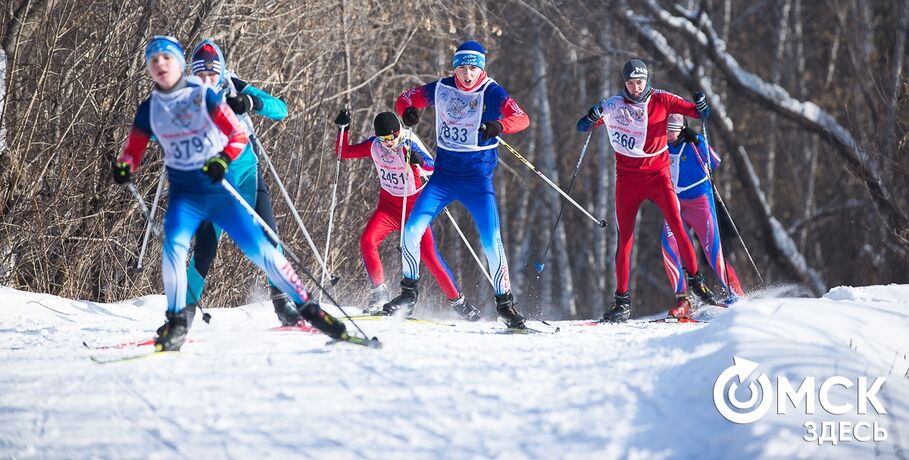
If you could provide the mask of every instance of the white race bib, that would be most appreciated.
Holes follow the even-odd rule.
[[[436,85],[435,93],[437,146],[453,151],[479,151],[494,148],[499,144],[497,143],[487,146],[478,147],[479,129],[482,123],[482,116],[484,104],[484,93],[489,84],[493,83],[492,78],[488,80],[476,90],[472,92],[465,92],[454,87],[448,86],[439,81]]]
[[[415,183],[410,165],[404,158],[404,140],[401,141],[396,149],[392,151],[384,147],[378,139],[374,139],[371,145],[371,156],[376,168],[381,187],[393,196],[405,196],[405,189],[408,196],[416,193]],[[425,147],[415,134],[411,134],[411,141],[426,152]]]
[[[227,138],[217,127],[211,118],[206,107],[205,94],[207,86],[189,86],[167,94],[153,91],[150,103],[150,121],[152,130],[164,152],[165,165],[178,170],[191,170],[201,168],[206,160],[222,151],[227,143]]]
[[[612,96],[603,105],[605,121],[609,134],[610,143],[616,152],[629,157],[645,158],[660,155],[667,147],[665,146],[656,153],[647,153],[643,150],[646,139],[648,123],[647,104],[649,99],[639,103],[630,103],[620,96]]]

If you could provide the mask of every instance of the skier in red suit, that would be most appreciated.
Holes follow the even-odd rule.
[[[349,131],[339,132],[336,146],[342,160],[361,158],[371,158],[375,165],[381,187],[377,207],[367,223],[360,240],[362,255],[372,288],[366,313],[378,314],[388,299],[388,291],[385,285],[383,266],[379,256],[378,247],[391,232],[401,230],[402,204],[406,198],[406,219],[410,214],[423,186],[423,178],[433,171],[434,163],[426,148],[415,134],[403,135],[398,117],[393,112],[382,112],[374,118],[375,135],[357,144],[349,145]],[[435,278],[449,301],[452,308],[461,318],[472,321],[479,320],[479,311],[465,299],[454,280],[452,273],[438,252],[430,228],[423,236],[420,242],[421,259]],[[342,109],[334,122],[340,127],[350,125],[350,112]]]
[[[644,200],[650,200],[660,208],[667,223],[675,234],[684,235],[685,231],[680,215],[680,205],[674,189],[671,176],[666,133],[668,115],[674,113],[705,119],[709,116],[709,108],[702,93],[695,93],[695,104],[669,92],[652,88],[646,64],[639,59],[632,59],[623,66],[624,92],[596,103],[577,123],[578,131],[586,132],[600,125],[606,126],[611,144],[616,154],[616,186],[615,199],[618,240],[616,259],[616,286],[615,301],[602,318],[601,322],[624,322],[631,315],[631,302],[628,290],[631,254],[636,216]],[[698,271],[697,259],[690,240],[683,238],[679,240],[679,251],[687,273],[687,285],[703,302],[716,303],[713,295],[705,285],[702,275]],[[676,306],[669,311],[670,316],[687,317],[691,306],[687,296],[687,291],[683,289],[677,297]]]

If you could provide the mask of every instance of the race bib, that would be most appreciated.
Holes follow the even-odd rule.
[[[406,191],[406,195],[412,195],[416,192],[412,175],[412,171],[408,171],[409,165],[404,159],[404,154],[403,140],[395,150],[390,150],[384,147],[378,139],[374,139],[371,146],[371,156],[376,168],[379,178],[381,187],[393,196],[404,196]]]
[[[191,170],[201,168],[206,160],[222,151],[227,142],[227,138],[217,127],[209,115],[205,101],[206,86],[191,86],[166,94],[153,91],[150,108],[150,120],[152,129],[164,152],[165,165],[178,170]]]
[[[491,78],[474,92],[464,92],[454,87],[445,85],[440,81],[436,84],[435,97],[437,146],[454,151],[474,151],[485,150],[496,147],[498,144],[480,147],[478,145],[479,132],[484,104],[484,97],[485,89],[493,82]]]
[[[604,103],[604,110],[605,124],[608,130],[611,145],[616,152],[626,156],[639,158],[656,156],[662,153],[666,147],[655,153],[646,153],[643,149],[646,138],[648,118],[647,111],[647,102],[637,103],[628,103],[622,96],[613,96]]]

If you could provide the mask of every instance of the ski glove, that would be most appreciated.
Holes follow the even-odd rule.
[[[409,152],[408,155],[408,163],[417,165],[421,165],[423,161],[421,154],[413,148],[405,148],[405,151]]]
[[[227,155],[222,152],[215,156],[208,159],[201,170],[212,179],[212,183],[220,182],[224,177],[228,169],[228,166],[231,160]]]
[[[586,116],[588,120],[594,123],[598,122],[603,115],[601,105],[598,103],[591,107]]]
[[[351,123],[351,112],[346,108],[344,108],[339,111],[339,113],[333,122],[340,128],[347,126]]]
[[[129,163],[125,162],[119,161],[115,159],[112,164],[112,170],[114,182],[121,185],[130,182],[131,178],[131,167]]]
[[[414,126],[420,121],[420,116],[416,108],[412,106],[405,109],[402,115],[402,120],[406,127],[410,127]]]
[[[697,133],[692,129],[686,126],[682,128],[679,134],[679,141],[683,143],[692,143],[697,144]]]
[[[697,111],[701,120],[706,120],[710,114],[710,110],[706,98],[705,94],[702,92],[695,92],[693,96]]]
[[[491,121],[484,124],[480,126],[480,131],[484,133],[483,140],[487,140],[492,139],[496,137],[502,133],[503,127],[501,123],[497,121]]]
[[[227,97],[226,101],[229,107],[237,114],[243,114],[253,109],[259,110],[262,106],[261,100],[252,95],[240,93],[233,97]]]

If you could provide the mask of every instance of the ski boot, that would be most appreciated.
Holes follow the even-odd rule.
[[[166,312],[167,322],[162,328],[162,330],[155,339],[155,350],[159,352],[164,351],[179,351],[185,341],[186,335],[195,313],[195,305],[185,307],[181,312],[176,313],[170,312]]]
[[[615,300],[609,310],[605,312],[603,317],[598,321],[602,323],[618,323],[627,321],[631,314],[632,308],[630,297],[627,293],[623,294],[615,293]]]
[[[676,318],[685,318],[690,316],[691,310],[691,305],[689,301],[685,292],[683,292],[676,295],[677,302],[675,307],[669,310],[668,316]]]
[[[515,309],[513,296],[511,292],[508,292],[504,294],[495,296],[498,315],[504,319],[508,328],[519,329],[525,329],[525,318]]]
[[[480,320],[480,311],[468,302],[462,294],[457,299],[449,301],[451,307],[458,315],[462,319],[473,322]]]
[[[338,339],[345,340],[348,336],[345,324],[326,312],[322,310],[319,304],[311,300],[301,304],[296,304],[303,319],[307,321],[325,334],[334,339]]]
[[[370,290],[369,295],[368,307],[362,310],[364,314],[375,315],[381,311],[384,304],[388,302],[389,294],[386,285],[383,283]]]
[[[418,295],[418,289],[419,279],[415,280],[403,278],[401,282],[401,294],[383,305],[382,310],[377,314],[390,316],[403,309],[408,318],[412,313],[416,304]]]
[[[187,330],[191,327],[194,317],[197,306],[194,302],[185,306],[183,311],[186,312],[187,322],[186,326]],[[169,324],[169,318],[156,330],[156,336],[163,336],[164,332]]]
[[[712,292],[706,285],[702,274],[698,272],[693,275],[688,274],[687,281],[689,290],[695,294],[701,302],[717,306],[718,302],[715,296]]]
[[[282,326],[293,326],[298,325],[302,318],[295,304],[289,299],[288,295],[273,286],[270,286],[271,298],[274,308],[274,310]]]

